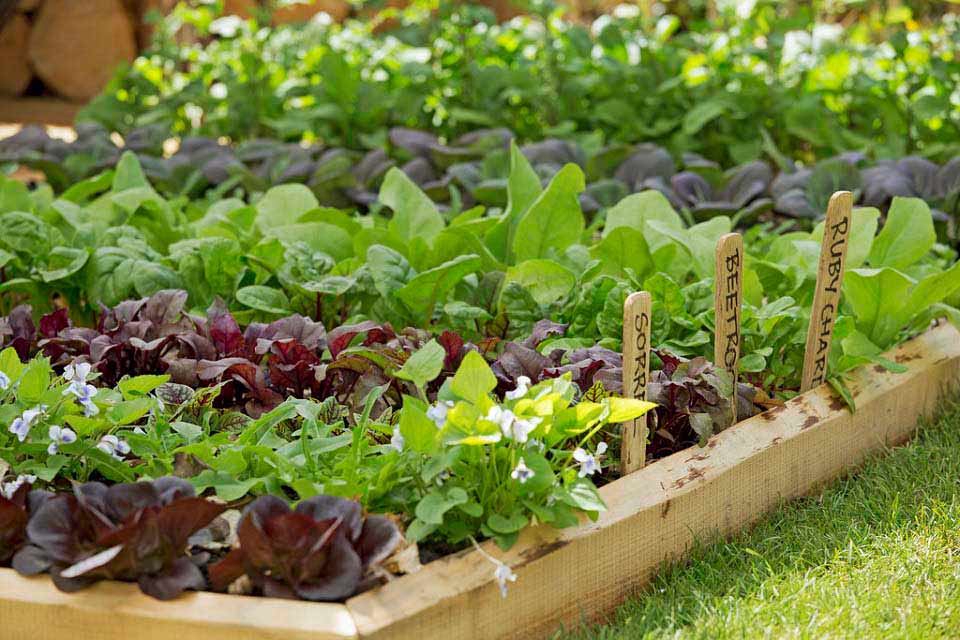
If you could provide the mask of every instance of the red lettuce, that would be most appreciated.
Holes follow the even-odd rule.
[[[238,527],[239,547],[231,551],[224,559],[210,567],[209,574],[214,587],[222,590],[244,575],[248,576],[256,587],[267,597],[298,598],[315,601],[335,601],[342,600],[377,582],[376,569],[381,562],[391,555],[403,538],[392,520],[382,516],[364,516],[358,503],[331,496],[317,496],[301,502],[292,512],[287,502],[273,496],[264,496],[251,503],[244,512]]]
[[[13,559],[13,567],[22,575],[33,575],[49,571],[56,586],[64,592],[73,592],[103,579],[136,581],[144,593],[162,600],[170,599],[189,589],[202,589],[207,585],[203,574],[188,554],[189,538],[208,525],[225,510],[225,506],[195,496],[192,485],[182,479],[169,477],[147,482],[117,484],[109,487],[98,482],[76,483],[72,494],[63,494],[50,497],[32,514],[27,527],[27,545],[18,551]]]

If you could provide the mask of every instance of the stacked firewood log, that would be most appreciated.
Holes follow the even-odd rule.
[[[76,102],[86,102],[103,90],[118,64],[133,60],[149,43],[150,29],[145,18],[151,10],[169,11],[178,0],[12,0],[14,6],[7,12],[0,11],[0,96],[52,95]],[[315,0],[274,8],[273,19],[276,24],[309,20],[319,12],[326,12],[335,20],[342,21],[350,14],[351,6],[346,0]],[[259,4],[267,5],[270,0],[224,0],[227,13],[249,17]]]

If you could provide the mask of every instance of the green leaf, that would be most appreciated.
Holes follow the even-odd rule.
[[[475,255],[465,255],[423,272],[418,275],[396,292],[396,296],[413,310],[417,310],[426,314],[431,312],[436,303],[441,302],[449,291],[467,275],[477,272],[482,267],[482,261],[480,257]],[[426,322],[431,319],[426,317]]]
[[[876,233],[880,212],[875,207],[855,208],[851,214],[851,225],[847,250],[845,266],[847,270],[858,268],[862,266],[870,254],[871,249]],[[810,237],[818,242],[822,241],[825,222],[821,221],[815,228]]]
[[[22,373],[17,393],[18,399],[25,403],[33,405],[41,401],[50,384],[52,371],[48,361],[44,358],[35,358],[28,363]]]
[[[451,390],[459,397],[474,403],[491,392],[497,385],[496,377],[483,357],[475,351],[471,351],[465,356],[451,382]]]
[[[605,237],[618,227],[628,227],[642,233],[650,244],[650,250],[654,251],[662,245],[651,242],[646,224],[652,221],[658,221],[668,228],[682,230],[685,226],[681,218],[674,210],[667,199],[661,192],[654,190],[649,190],[628,196],[612,207],[607,212],[603,235]]]
[[[528,518],[519,511],[515,511],[508,516],[504,516],[500,514],[492,514],[487,520],[487,526],[496,533],[503,534],[508,534],[520,531],[529,524]]]
[[[54,247],[47,256],[47,269],[37,271],[43,281],[48,283],[66,278],[80,271],[86,263],[89,257],[89,252],[85,249],[75,249],[67,247]]]
[[[891,345],[905,322],[903,312],[913,281],[898,271],[888,268],[881,269],[858,269],[849,271],[845,274],[843,289],[846,302],[855,315],[857,328],[874,343],[883,349]]]
[[[655,403],[636,399],[612,397],[605,400],[609,408],[608,422],[613,423],[621,423],[638,418],[657,406]]]
[[[379,293],[385,297],[389,297],[404,286],[416,276],[416,272],[410,265],[407,259],[397,251],[384,245],[374,244],[368,248],[366,256],[366,265],[373,277],[374,285]]]
[[[236,295],[237,301],[250,308],[272,314],[289,314],[289,302],[286,296],[281,290],[271,287],[259,285],[251,285],[237,290]]]
[[[309,188],[301,184],[288,184],[270,188],[256,204],[257,215],[256,224],[263,234],[270,234],[274,229],[295,223],[306,213],[318,207],[319,203],[316,197]]]
[[[152,188],[149,182],[144,174],[139,161],[135,153],[131,151],[125,151],[116,166],[112,186],[112,191],[116,192],[120,192],[136,188]]]
[[[726,101],[719,99],[713,99],[700,102],[686,113],[683,119],[682,126],[683,133],[688,136],[692,136],[696,134],[705,126],[710,122],[724,114],[727,110],[727,106]]]
[[[24,368],[16,351],[13,347],[9,347],[0,352],[0,372],[4,373],[11,381],[17,380],[21,374]]]
[[[569,505],[585,511],[606,511],[606,506],[595,487],[591,482],[584,480],[580,480],[571,486],[564,489],[561,495],[561,499]]]
[[[435,490],[425,496],[416,506],[415,513],[418,519],[428,524],[439,525],[443,523],[443,517],[446,512],[455,507],[468,501],[467,493],[462,488],[453,487],[446,491]]]
[[[443,218],[430,198],[400,170],[394,167],[387,172],[379,193],[379,200],[393,211],[393,217],[389,224],[389,229],[397,234],[402,240],[409,241],[416,237],[424,239],[429,246],[433,239],[445,226]]]
[[[14,211],[0,215],[0,226],[3,230],[0,240],[13,252],[30,256],[32,260],[38,260],[48,253],[55,240],[59,240],[59,232],[45,223],[38,217],[28,213]]]
[[[418,350],[406,361],[401,369],[395,373],[397,377],[413,382],[418,388],[422,389],[439,375],[442,370],[446,354],[445,350],[435,339],[431,339]]]
[[[531,259],[550,257],[552,252],[559,253],[579,240],[585,225],[578,197],[585,187],[584,173],[577,165],[568,164],[557,173],[545,191],[534,201],[518,223],[513,243],[513,254],[518,262]]]
[[[152,409],[157,405],[152,398],[144,397],[140,397],[132,400],[118,403],[111,407],[105,416],[115,425],[121,426],[134,423],[144,417]]]
[[[339,226],[322,222],[304,222],[279,226],[274,226],[264,231],[265,236],[277,238],[286,245],[291,245],[299,242],[303,242],[312,249],[325,253],[338,262],[353,256],[353,240],[349,233]]]
[[[623,226],[614,229],[608,234],[596,245],[590,249],[591,257],[600,261],[602,273],[623,278],[627,275],[627,269],[631,269],[637,278],[642,278],[653,270],[654,266],[647,242],[641,232],[630,227]]]
[[[117,384],[124,398],[131,398],[139,396],[144,396],[152,392],[170,379],[170,375],[142,375],[123,379]]]
[[[873,242],[869,258],[871,266],[904,269],[914,264],[929,252],[936,240],[936,234],[929,206],[920,198],[911,198],[895,197],[887,214],[886,221],[880,233]]]
[[[571,292],[576,284],[576,277],[573,272],[554,261],[543,259],[536,259],[523,262],[507,270],[504,278],[502,292],[509,283],[515,283],[526,289],[537,303],[543,305],[548,305],[563,299]]]
[[[419,453],[430,454],[435,452],[439,431],[435,423],[427,416],[422,401],[404,395],[404,402],[400,417],[399,426],[401,434],[404,439],[404,446]]]
[[[516,145],[515,141],[511,139],[510,152],[510,171],[507,185],[508,201],[505,213],[510,224],[516,225],[530,207],[543,192],[540,179],[527,159]]]

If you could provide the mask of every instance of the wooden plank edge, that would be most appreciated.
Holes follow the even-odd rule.
[[[694,447],[668,457],[600,489],[609,509],[598,520],[560,531],[543,526],[527,529],[508,553],[487,542],[484,550],[511,565],[519,580],[508,584],[508,597],[501,599],[492,564],[473,549],[429,564],[422,570],[347,601],[361,638],[422,639],[441,635],[459,638],[530,638],[598,618],[615,608],[625,596],[646,585],[663,563],[680,557],[695,541],[728,534],[756,520],[781,500],[796,497],[860,464],[867,456],[910,438],[920,418],[932,413],[947,387],[955,387],[960,379],[960,331],[943,324],[885,354],[889,359],[908,365],[906,373],[891,374],[878,367],[861,368],[851,376],[850,386],[858,405],[854,415],[825,384],[777,408],[747,420],[711,438],[706,448]]]
[[[139,640],[345,640],[358,637],[352,617],[344,605],[239,596],[204,592],[190,593],[168,602],[162,602],[142,594],[137,585],[117,582],[101,582],[88,589],[71,594],[60,592],[46,576],[26,578],[9,569],[0,569],[0,637],[39,640],[59,640],[70,637],[95,638],[99,640],[125,640],[134,636]]]

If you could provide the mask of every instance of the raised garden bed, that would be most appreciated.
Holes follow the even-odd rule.
[[[599,617],[617,605],[625,595],[643,586],[665,561],[677,559],[696,540],[730,533],[752,522],[780,500],[794,498],[858,465],[865,457],[908,439],[920,418],[933,412],[940,398],[960,379],[960,331],[944,324],[890,351],[886,357],[909,368],[905,373],[888,373],[878,366],[856,369],[847,384],[858,405],[854,414],[825,384],[712,437],[706,447],[683,450],[601,488],[600,492],[609,508],[598,520],[560,531],[544,527],[526,529],[510,552],[502,553],[489,542],[484,547],[509,564],[518,577],[503,600],[489,562],[474,549],[428,564],[422,570],[337,605],[197,593],[163,604],[141,594],[135,585],[101,583],[83,592],[69,595],[58,592],[47,578],[24,579],[10,570],[0,570],[0,619],[9,637],[60,638],[72,633],[94,638],[124,637],[135,627],[139,638],[217,639],[422,638],[426,637],[485,638],[533,637]]]

